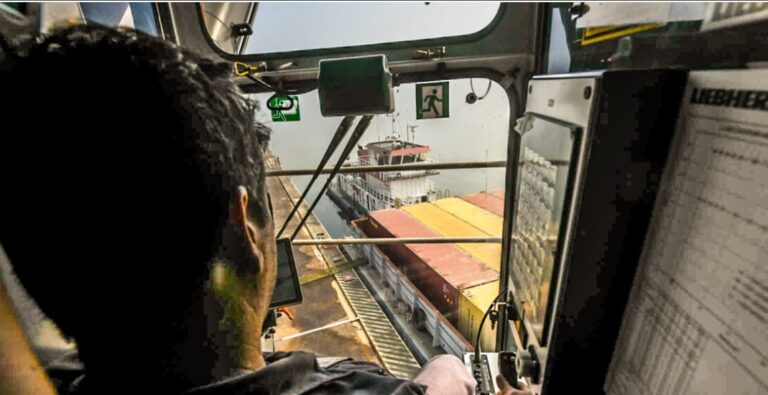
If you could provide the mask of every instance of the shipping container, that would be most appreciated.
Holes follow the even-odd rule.
[[[405,303],[412,313],[410,319],[414,326],[428,333],[432,339],[431,345],[441,347],[445,352],[461,358],[468,352],[474,351],[473,347],[463,334],[456,329],[457,325],[451,324],[414,284],[404,277],[395,264],[375,245],[363,245],[351,249],[353,257],[361,254],[367,258],[374,272],[382,278],[395,278],[391,288],[392,295],[399,301]],[[412,338],[407,332],[401,334],[409,347],[414,347],[413,351],[422,355],[425,362],[428,358],[429,351],[425,352],[423,343],[411,342]],[[365,238],[366,234],[359,228],[358,224],[369,219],[352,221],[351,226],[358,237]],[[369,282],[364,274],[362,277],[369,287],[378,281]],[[390,310],[390,306],[386,304],[379,304],[384,309]]]
[[[487,191],[488,194],[492,196],[494,196],[502,200],[506,199],[505,198],[505,189],[501,188],[503,189],[499,189]]]
[[[504,208],[504,201],[503,199],[485,192],[481,192],[460,196],[460,198],[489,212],[503,218]]]
[[[434,205],[444,210],[470,225],[482,231],[488,236],[501,237],[503,224],[503,218],[485,210],[464,200],[457,198],[445,198],[433,202]]]
[[[377,247],[397,266],[399,271],[417,287],[451,324],[457,325],[457,307],[458,289],[450,285],[447,280],[440,275],[410,248],[411,245],[395,244],[397,245],[381,245]],[[436,234],[405,214],[394,209],[382,210],[388,214],[382,215],[373,215],[377,212],[369,213],[370,217],[366,220],[355,223],[368,237],[438,237]],[[416,224],[410,223],[408,236],[401,236],[402,230],[397,222],[386,220],[391,217],[407,224],[409,219]],[[377,221],[375,217],[385,220],[383,224]],[[401,216],[405,218],[396,218]]]
[[[396,237],[387,227],[380,224],[374,219],[369,217],[355,222],[360,229],[370,238],[391,238]],[[379,246],[381,251],[391,258],[393,263],[396,264],[399,270],[405,271],[404,265],[410,261],[406,251],[403,251],[403,245],[390,245],[386,244]],[[434,233],[425,228],[426,232],[420,233],[415,233],[414,237],[431,237]],[[397,211],[395,208],[381,211]]]
[[[420,203],[420,204],[405,206],[402,209],[441,236],[446,237],[488,237],[488,234],[477,228],[465,222],[444,210],[430,203]],[[501,245],[496,243],[461,243],[456,245],[463,250],[467,252],[488,267],[499,273],[501,251]]]
[[[498,273],[488,268],[479,261],[458,248],[453,244],[406,244],[405,247],[412,251],[450,283],[457,288],[465,288],[485,283],[498,278]],[[371,213],[371,219],[385,227],[395,237],[440,237],[419,221],[405,212],[395,209],[379,211]]]
[[[498,280],[498,273],[490,269],[476,259],[452,244],[407,244],[405,245],[384,245],[378,246],[401,271],[440,311],[453,325],[457,326],[458,299],[460,290]],[[371,212],[368,221],[356,221],[357,226],[369,237],[440,237],[419,221],[403,211],[393,209]]]
[[[488,309],[499,292],[499,280],[463,290],[459,302],[459,331],[465,336],[469,336],[468,340],[474,347],[480,323],[485,312]],[[495,351],[496,330],[491,328],[491,322],[487,318],[484,325],[480,343],[482,351]]]
[[[401,272],[458,331],[469,343],[474,344],[482,317],[498,293],[499,284],[498,273],[492,270],[475,258],[453,244],[409,244],[405,245],[382,245],[378,247],[391,262],[396,265]],[[354,226],[359,229],[368,237],[440,237],[418,220],[402,210],[390,209],[371,212],[368,219],[353,221]],[[495,344],[495,331],[491,329],[491,323],[486,321],[480,345],[487,350],[492,350]]]

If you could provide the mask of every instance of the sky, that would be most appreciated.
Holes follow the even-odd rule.
[[[254,32],[247,49],[247,53],[263,53],[378,43],[461,35],[477,32],[489,24],[498,11],[499,2],[430,2],[428,6],[423,2],[308,2],[266,2],[260,4],[253,28]]]

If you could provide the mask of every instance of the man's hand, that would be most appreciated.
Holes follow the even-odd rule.
[[[496,383],[500,390],[496,395],[532,395],[532,393],[525,388],[519,390],[512,387],[506,380],[502,375],[496,375]]]

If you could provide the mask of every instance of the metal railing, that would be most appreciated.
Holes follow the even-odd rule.
[[[373,238],[359,239],[355,238],[333,239],[309,239],[293,240],[292,245],[350,245],[373,244],[379,245],[388,244],[438,244],[461,243],[502,243],[502,237],[455,237],[451,238],[445,237],[415,237],[413,238]]]
[[[470,169],[477,168],[502,168],[506,167],[506,161],[502,160],[496,161],[481,161],[449,162],[435,163],[423,162],[408,164],[393,165],[345,166],[341,167],[338,172],[339,174],[346,173],[389,172],[420,170]],[[293,176],[312,175],[316,169],[282,169],[278,170],[267,170],[265,174],[269,177],[282,176]],[[329,174],[333,170],[330,168],[326,168],[321,170],[320,174]]]

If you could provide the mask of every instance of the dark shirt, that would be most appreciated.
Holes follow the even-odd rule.
[[[324,367],[319,366],[316,356],[310,353],[297,351],[295,352],[279,352],[265,355],[267,366],[259,370],[191,390],[186,394],[205,395],[262,394],[411,394],[424,394],[426,388],[411,381],[394,377],[384,369],[372,363],[345,359]]]
[[[374,395],[395,394],[425,394],[426,387],[408,380],[395,377],[379,366],[373,363],[337,358],[327,365],[321,365],[315,355],[307,352],[296,351],[265,354],[266,367],[252,372],[245,372],[239,375],[190,390],[184,393],[191,395],[310,394],[314,395],[329,394],[370,394]],[[83,365],[77,360],[75,352],[56,358],[54,363],[46,364],[46,368],[60,394],[86,394]]]

